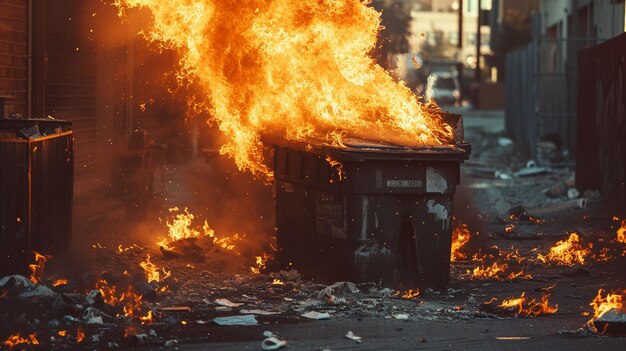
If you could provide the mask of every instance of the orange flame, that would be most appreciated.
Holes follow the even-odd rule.
[[[584,264],[587,256],[591,254],[589,247],[583,247],[582,241],[577,233],[571,233],[568,239],[559,241],[552,247],[547,255],[538,254],[537,258],[544,263],[554,263],[560,265],[565,265],[572,266],[576,264]]]
[[[101,279],[96,283],[96,287],[100,292],[103,297],[103,300],[108,304],[112,305],[116,305],[120,300],[116,295],[116,290],[115,286],[109,286],[107,281],[103,279]]]
[[[255,259],[256,266],[250,267],[251,272],[255,274],[260,274],[261,270],[265,269],[267,260],[271,258],[270,254],[264,252],[261,256],[256,256]]]
[[[480,280],[498,278],[505,272],[508,267],[506,263],[500,264],[498,262],[494,262],[490,265],[483,265],[476,267],[472,270],[472,278],[475,279]]]
[[[623,301],[623,295],[616,293],[607,293],[606,296],[603,296],[604,290],[599,288],[597,296],[594,299],[590,304],[594,309],[594,314],[592,320],[600,318],[609,311],[614,309],[619,310],[624,310]]]
[[[130,14],[130,8],[141,8],[151,15],[151,25],[142,31],[147,39],[163,48],[179,50],[180,56],[178,75],[182,83],[193,81],[198,84],[208,101],[189,101],[196,110],[211,112],[211,123],[216,123],[226,139],[219,152],[233,158],[240,169],[271,178],[273,174],[263,155],[262,135],[271,134],[289,139],[330,138],[332,132],[369,139],[396,142],[416,146],[445,144],[452,138],[452,130],[424,105],[420,104],[409,88],[397,82],[367,54],[375,48],[381,15],[361,0],[305,0],[301,1],[281,0],[266,2],[249,0],[230,2],[211,0],[175,0],[171,1],[149,0],[115,0],[121,15]]]
[[[41,280],[43,276],[45,264],[48,258],[52,256],[44,255],[34,251],[35,258],[34,263],[29,265],[29,269],[31,270],[31,274],[30,279],[34,284],[38,284]]]
[[[138,294],[133,291],[132,286],[128,286],[126,291],[123,294],[120,300],[123,304],[123,310],[125,316],[130,317],[136,316],[140,312],[141,306],[142,295]]]
[[[498,263],[497,261],[489,265],[483,264],[474,268],[471,272],[471,278],[475,280],[510,280],[518,278],[525,279],[532,279],[532,275],[524,272],[523,270],[518,272],[512,272],[507,275],[506,272],[509,266],[505,263]]]
[[[617,230],[617,235],[616,239],[618,242],[626,244],[626,219],[623,219],[621,223],[621,227]]]
[[[275,285],[284,285],[284,282],[279,279],[273,279],[272,284]]]
[[[331,168],[335,168],[336,169],[339,180],[340,181],[341,181],[346,178],[343,169],[343,165],[342,163],[334,159],[329,155],[326,156],[326,161],[327,161]],[[331,184],[333,181],[331,178],[330,180]]]
[[[516,308],[516,315],[538,316],[544,314],[555,314],[558,310],[558,304],[551,307],[548,301],[550,295],[543,295],[541,301],[537,302],[536,299],[528,300],[527,299],[524,291],[519,298],[515,298],[505,299],[498,307],[506,309],[511,309]]]
[[[412,299],[417,297],[420,295],[420,291],[417,287],[416,289],[410,289],[405,292],[402,296],[403,299]]]
[[[86,335],[85,333],[80,326],[79,326],[77,330],[77,334],[76,339],[77,343],[81,343],[84,339]]]
[[[471,236],[466,224],[462,224],[455,228],[452,233],[451,256],[451,261],[463,260],[467,259],[467,254],[460,251],[469,241]]]
[[[149,310],[146,316],[141,316],[140,319],[142,323],[147,323],[152,324],[154,321],[154,314],[152,310]]]
[[[159,282],[166,279],[171,276],[171,272],[165,268],[158,268],[155,264],[150,261],[150,256],[148,253],[146,259],[139,264],[143,269],[146,275],[148,282]]]
[[[54,282],[53,281],[53,286],[56,287],[64,285],[67,285],[69,281],[66,279],[59,279]]]
[[[10,350],[13,350],[16,346],[23,345],[39,345],[39,341],[37,340],[36,335],[35,333],[31,334],[30,333],[28,338],[21,337],[20,333],[17,333],[17,334],[9,336],[2,344]]]
[[[174,242],[185,239],[194,238],[205,237],[207,236],[212,239],[214,245],[227,250],[235,250],[235,242],[241,240],[241,238],[237,233],[230,237],[221,237],[216,236],[215,231],[209,227],[208,223],[205,221],[201,231],[192,226],[195,216],[189,212],[187,208],[182,211],[185,213],[177,213],[171,221],[166,221],[169,239],[162,239],[157,244],[164,247],[171,247]],[[171,212],[175,212],[179,211],[178,207],[173,207],[168,210]]]

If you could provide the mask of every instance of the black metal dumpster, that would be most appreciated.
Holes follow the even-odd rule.
[[[0,276],[13,273],[23,273],[33,258],[33,251],[54,255],[68,248],[70,244],[72,211],[74,144],[71,122],[51,119],[0,119]]]
[[[468,158],[469,145],[465,143],[435,147],[412,148],[347,138],[344,142],[346,148],[334,147],[322,142],[293,142],[273,140],[276,195],[277,242],[280,248],[279,259],[282,264],[290,264],[304,274],[321,282],[344,280],[359,282],[369,281],[406,286],[413,284],[440,288],[447,284],[450,270],[451,228],[453,196],[460,178],[459,173],[460,163]]]

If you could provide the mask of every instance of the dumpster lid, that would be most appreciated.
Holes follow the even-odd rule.
[[[462,144],[444,145],[412,147],[379,141],[374,141],[351,137],[347,137],[342,140],[344,146],[332,145],[322,138],[310,138],[299,141],[267,136],[263,138],[265,142],[275,145],[297,150],[305,151],[324,156],[330,156],[338,160],[361,161],[370,159],[385,160],[383,159],[406,160],[453,160],[460,161],[468,159],[469,155],[468,149],[469,143]]]
[[[0,141],[33,141],[41,139],[63,135],[72,132],[72,122],[50,118],[45,118],[43,119],[0,119]]]

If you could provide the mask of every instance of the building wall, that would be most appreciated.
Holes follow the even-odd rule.
[[[454,12],[433,12],[413,11],[412,14],[413,19],[410,28],[412,35],[409,39],[410,48],[414,52],[419,52],[419,48],[423,45],[424,41],[429,40],[431,34],[438,30],[444,33],[444,41],[451,45],[456,46],[458,38],[458,14]],[[474,57],[476,52],[476,38],[477,16],[464,15],[463,32],[463,49],[452,58],[466,63],[467,57]],[[490,53],[489,40],[490,27],[484,25],[481,29],[482,42],[481,40],[481,52],[484,54]]]
[[[578,37],[583,36],[601,39],[608,39],[617,36],[625,31],[625,19],[626,13],[624,2],[618,3],[613,3],[608,0],[541,0],[542,28],[542,32],[551,35],[555,35],[561,37],[576,36]],[[574,23],[572,17],[575,13],[574,9],[576,6],[579,15],[578,24],[589,28],[588,30],[570,28]],[[583,12],[585,7],[587,7],[587,12]]]
[[[27,93],[28,41],[28,23],[27,0],[0,0],[0,95],[6,95],[15,97],[15,112],[23,114],[26,114]]]

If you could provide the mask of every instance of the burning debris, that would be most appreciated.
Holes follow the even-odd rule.
[[[552,247],[547,255],[543,255],[541,254],[537,255],[537,259],[544,263],[548,263],[571,266],[578,264],[582,265],[585,264],[585,260],[591,253],[590,249],[592,245],[585,247],[578,233],[571,233],[567,239],[559,241]]]
[[[48,259],[52,257],[44,255],[34,251],[35,258],[34,263],[29,265],[29,268],[31,272],[30,280],[35,284],[41,281],[44,271],[45,264]]]
[[[467,259],[467,254],[462,251],[465,245],[469,242],[471,237],[470,232],[466,224],[461,224],[454,228],[452,233],[451,256],[451,261],[463,260]]]
[[[193,227],[193,221],[196,217],[185,208],[182,213],[177,213],[172,221],[165,221],[168,228],[168,239],[161,239],[157,244],[165,250],[174,250],[176,245],[185,246],[193,246],[194,241],[199,238],[206,237],[210,238],[214,246],[227,250],[235,250],[235,242],[241,240],[239,235],[235,234],[231,237],[219,237],[215,235],[215,231],[211,229],[206,221],[200,230]],[[179,212],[179,207],[171,207],[168,212]]]
[[[605,297],[604,295],[604,290],[600,289],[597,295],[589,305],[593,307],[594,311],[593,317],[588,321],[587,326],[594,333],[609,335],[626,335],[626,306],[623,305],[623,294],[626,293],[626,290],[621,293],[616,292],[612,293],[607,292]]]
[[[544,294],[539,302],[534,298],[528,299],[523,291],[519,298],[512,297],[508,299],[504,299],[500,304],[496,305],[498,298],[494,298],[489,301],[484,303],[480,308],[483,311],[500,315],[512,316],[516,317],[520,316],[535,317],[540,315],[555,314],[558,310],[558,305],[551,306],[548,301],[549,295]]]
[[[36,334],[32,334],[28,335],[28,338],[23,337],[18,333],[14,335],[11,335],[8,339],[4,341],[3,345],[10,350],[14,350],[14,348],[22,349],[26,348],[30,345],[39,345],[39,342],[36,337]]]
[[[171,271],[169,271],[165,268],[158,268],[155,264],[150,261],[150,257],[149,253],[144,261],[140,262],[140,266],[143,268],[148,280],[148,283],[155,282],[159,282],[166,279],[171,276]]]

